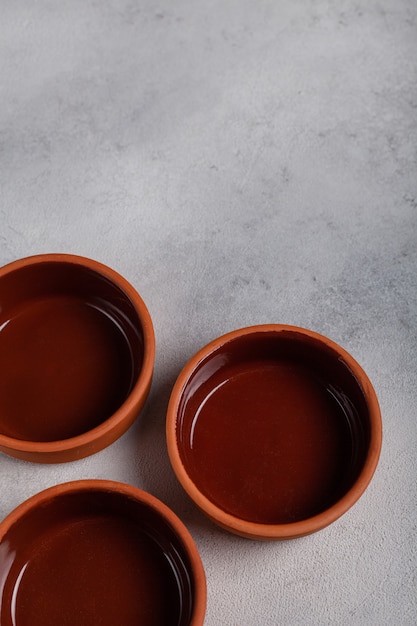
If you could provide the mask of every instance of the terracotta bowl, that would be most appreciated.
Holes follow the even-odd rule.
[[[0,450],[10,455],[30,461],[51,463],[75,460],[99,451],[114,441],[132,424],[145,403],[151,384],[155,353],[153,326],[145,304],[132,286],[116,272],[98,262],[73,255],[47,254],[16,261],[0,269]]]
[[[34,496],[22,504],[0,524],[0,623],[4,626],[55,626],[64,624],[82,626],[97,624],[101,626],[199,626],[203,625],[206,602],[206,587],[204,571],[197,549],[189,533],[175,514],[156,498],[134,487],[112,481],[83,480],[52,487]]]
[[[301,328],[279,325],[263,325],[237,330],[215,340],[198,352],[183,369],[173,389],[168,408],[166,429],[169,456],[177,477],[194,502],[219,526],[245,537],[264,540],[295,538],[314,532],[335,521],[355,503],[367,487],[376,468],[381,447],[382,431],[380,412],[375,392],[367,376],[355,360],[343,349],[325,337]]]

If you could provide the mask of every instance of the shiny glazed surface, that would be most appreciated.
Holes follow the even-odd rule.
[[[193,582],[187,555],[179,539],[168,523],[149,507],[115,493],[98,491],[88,493],[64,494],[31,511],[9,530],[0,543],[0,621],[3,626],[88,626],[95,624],[102,626],[189,626],[193,607]]]
[[[143,342],[138,316],[124,294],[108,280],[93,271],[74,264],[45,262],[35,266],[24,267],[0,278],[0,433],[16,439],[39,442],[57,441],[79,435],[94,428],[111,416],[126,399],[140,371],[143,355]]]
[[[221,509],[241,519],[262,524],[285,524],[299,521],[320,513],[339,499],[354,482],[364,463],[368,442],[367,409],[361,389],[347,366],[330,350],[311,340],[284,333],[260,333],[254,336],[232,340],[204,359],[190,378],[183,392],[178,412],[177,440],[182,461],[191,479],[208,499]]]

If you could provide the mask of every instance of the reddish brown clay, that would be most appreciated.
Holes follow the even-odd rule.
[[[238,330],[216,340],[204,348],[185,366],[172,392],[167,415],[167,444],[172,465],[182,485],[200,508],[218,524],[231,531],[247,537],[262,539],[280,539],[301,536],[323,528],[344,513],[363,493],[375,470],[381,447],[382,429],[378,401],[369,379],[353,358],[334,342],[308,330],[283,325],[266,325]]]
[[[139,489],[113,481],[84,480],[53,487],[36,495],[21,505],[0,524],[0,623],[5,626],[89,626],[94,623],[103,626],[199,626],[203,625],[206,603],[206,585],[204,571],[196,546],[182,522],[160,501]]]
[[[155,354],[155,343],[151,318],[140,296],[124,278],[109,268],[95,261],[73,255],[49,254],[19,260],[0,269],[0,451],[26,460],[42,462],[60,462],[74,460],[96,452],[110,444],[128,428],[142,409],[150,388]]]

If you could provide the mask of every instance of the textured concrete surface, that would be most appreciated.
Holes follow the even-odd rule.
[[[175,0],[60,0],[2,0],[0,24],[0,264],[38,252],[72,252],[95,258],[121,272],[141,293],[153,317],[157,340],[155,379],[147,409],[132,429],[110,448],[88,459],[62,466],[37,466],[0,456],[0,519],[31,494],[61,481],[89,477],[120,479],[148,490],[169,505],[188,526],[200,550],[208,578],[207,626],[345,625],[411,625],[417,622],[417,420],[417,227],[416,147],[417,143],[417,8],[414,0],[253,0]],[[348,349],[367,371],[379,395],[384,421],[384,447],[376,476],[364,496],[343,518],[319,534],[292,542],[261,544],[233,537],[217,529],[198,512],[177,483],[169,465],[164,440],[165,411],[172,384],[186,360],[209,340],[236,327],[265,322],[292,323],[324,333]]]

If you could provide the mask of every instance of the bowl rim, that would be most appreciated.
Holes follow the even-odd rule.
[[[152,379],[155,356],[155,336],[151,316],[142,298],[133,286],[119,273],[98,261],[79,255],[63,253],[46,253],[27,257],[10,262],[0,268],[0,279],[10,273],[26,267],[50,263],[75,265],[81,268],[88,269],[106,278],[115,285],[123,292],[134,307],[140,321],[143,332],[143,360],[142,367],[137,380],[124,401],[114,413],[99,425],[78,435],[64,439],[44,442],[19,439],[0,433],[0,448],[7,454],[32,457],[41,462],[49,462],[48,455],[55,462],[59,462],[61,456],[67,460],[75,460],[101,450],[114,440],[112,436],[113,431],[123,433],[122,426],[135,409],[135,405],[147,396]],[[92,444],[94,448],[93,453],[87,450]],[[94,446],[95,441],[100,443]]]
[[[213,521],[225,529],[248,538],[269,540],[297,538],[318,531],[335,521],[351,508],[365,491],[377,467],[382,445],[382,424],[380,408],[375,391],[367,375],[360,365],[345,349],[329,338],[316,332],[297,326],[282,324],[260,324],[246,327],[231,331],[213,340],[203,347],[185,364],[174,385],[168,404],[166,422],[166,436],[168,453],[172,467],[180,483],[194,503]],[[273,524],[265,524],[242,519],[223,510],[203,494],[187,472],[180,455],[177,438],[177,411],[185,388],[191,376],[202,361],[226,344],[238,338],[254,334],[277,332],[284,332],[316,340],[334,351],[348,366],[362,389],[369,410],[370,430],[370,441],[364,465],[355,481],[346,493],[332,505],[320,513],[305,519],[289,523]]]
[[[189,626],[203,626],[207,600],[207,591],[206,578],[201,557],[193,538],[185,525],[171,509],[159,499],[147,492],[130,484],[111,480],[99,479],[80,479],[54,485],[31,496],[9,513],[0,523],[0,545],[7,532],[27,514],[31,511],[40,507],[54,499],[69,494],[75,494],[85,492],[93,492],[116,493],[145,505],[153,510],[168,523],[180,540],[188,557],[195,584],[192,617]]]

